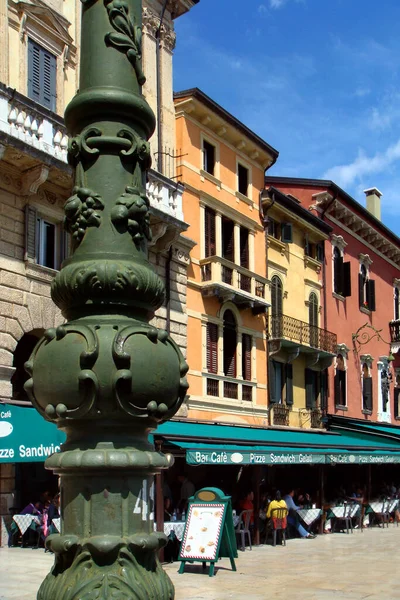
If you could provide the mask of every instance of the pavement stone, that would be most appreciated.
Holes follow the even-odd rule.
[[[164,565],[175,586],[177,600],[263,600],[269,598],[283,600],[400,600],[400,585],[398,581],[398,548],[400,544],[400,528],[391,525],[388,529],[373,528],[351,534],[332,534],[319,536],[314,540],[290,539],[285,547],[259,546],[238,554],[236,573],[231,571],[229,559],[222,559],[218,564],[215,578],[208,578],[208,570],[204,572],[201,565],[188,565],[183,575],[177,574],[179,563]],[[35,600],[37,589],[53,563],[53,556],[40,549],[2,548],[0,552],[0,600]]]

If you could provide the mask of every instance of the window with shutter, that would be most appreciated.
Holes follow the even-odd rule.
[[[244,380],[251,381],[251,354],[252,340],[251,336],[247,334],[242,334],[242,375]]]
[[[351,267],[350,262],[345,262],[347,263],[343,263],[343,274],[342,278],[343,280],[343,284],[342,295],[345,297],[350,297],[351,295]]]
[[[240,231],[240,265],[245,268],[249,269],[249,231],[241,226]]]
[[[362,272],[360,272],[358,277],[359,289],[359,305],[360,307],[364,306],[364,302],[366,302],[365,293],[365,291],[366,277],[365,280]]]
[[[373,401],[372,394],[373,390],[372,381],[372,377],[368,376],[363,378],[363,409],[368,411],[372,411]]]
[[[270,359],[268,361],[268,380],[267,385],[268,383],[269,399],[270,403],[275,403],[280,401],[276,398],[276,382],[275,365],[275,361],[274,361]]]
[[[216,252],[216,216],[214,211],[206,206],[205,211],[205,257],[215,256]]]
[[[306,409],[312,409],[316,408],[316,373],[310,369],[305,369],[305,376],[306,398]]]
[[[293,241],[293,225],[290,223],[282,223],[281,228],[281,238],[282,242],[288,243],[292,243]]]
[[[324,254],[324,243],[322,242],[316,245],[316,257],[318,261],[323,262],[324,260],[325,255]]]
[[[276,275],[272,277],[271,284],[271,312],[273,317],[277,316],[281,316],[283,313],[283,297],[282,282],[280,278]]]
[[[236,321],[233,314],[230,310],[226,310],[224,316],[223,348],[224,368],[224,375],[235,378],[236,376],[236,364],[237,342]]]
[[[337,363],[334,382],[335,401],[335,405],[340,406],[346,406],[347,404],[346,376],[346,372],[345,367],[344,360],[342,355],[338,354],[337,357]]]
[[[32,99],[53,111],[56,111],[56,66],[57,62],[55,56],[34,42],[30,38],[28,41],[28,96]]]
[[[215,174],[216,153],[216,149],[214,145],[205,140],[203,142],[203,170],[214,176]]]
[[[313,291],[309,297],[309,314],[310,336],[310,345],[313,347],[318,347],[319,338],[318,321],[318,316],[319,308],[318,299],[315,293]]]
[[[366,282],[366,299],[369,311],[374,311],[376,310],[375,289],[375,281],[370,279]]]
[[[399,320],[400,318],[400,304],[399,306],[400,299],[399,288],[396,286],[394,289],[394,320]]]
[[[325,370],[321,371],[320,378],[320,406],[323,411],[326,411],[328,408],[328,372],[325,368]]]
[[[37,212],[34,207],[27,205],[26,204],[25,211],[25,259],[33,262],[37,262],[36,243]]]
[[[288,406],[292,406],[294,402],[293,397],[293,365],[291,364],[286,364],[286,403]]]
[[[218,325],[211,323],[207,323],[207,345],[206,349],[207,363],[207,369],[209,373],[217,374],[218,370]]]
[[[334,249],[334,292],[338,294],[342,294],[343,288],[343,258],[340,253],[340,251],[336,246]]]
[[[231,220],[224,217],[222,220],[222,256],[227,260],[234,262],[234,224]]]

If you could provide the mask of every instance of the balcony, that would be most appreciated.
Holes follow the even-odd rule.
[[[290,408],[282,404],[272,404],[272,424],[279,426],[289,426],[290,420]]]
[[[269,281],[243,267],[241,267],[225,259],[215,256],[200,260],[201,271],[202,291],[203,296],[217,296],[221,302],[230,300],[243,307],[252,308],[255,313],[264,311],[270,304],[267,297]]]
[[[285,315],[277,316],[269,315],[267,335],[270,343],[270,352],[273,354],[283,350],[292,355],[293,359],[297,357],[300,352],[309,355],[309,362],[308,366],[316,366],[319,361],[320,368],[325,368],[330,365],[332,357],[336,354],[337,338],[336,334],[291,317]],[[320,360],[327,359],[324,365]]]
[[[311,418],[311,428],[320,429],[323,427],[322,418],[322,411],[319,409],[312,409],[310,414]]]
[[[400,320],[394,320],[389,323],[390,331],[391,342],[394,343],[400,343]]]

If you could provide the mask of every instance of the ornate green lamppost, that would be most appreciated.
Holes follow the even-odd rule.
[[[38,592],[39,600],[165,600],[174,598],[173,585],[158,563],[157,552],[165,543],[165,536],[153,531],[152,475],[169,466],[169,459],[148,444],[148,432],[160,422],[172,418],[187,393],[187,366],[181,352],[166,332],[149,325],[150,318],[163,301],[163,285],[147,260],[147,242],[151,236],[149,225],[149,206],[145,191],[146,171],[150,163],[149,139],[155,127],[154,115],[140,92],[145,79],[141,66],[141,0],[83,0],[80,90],[66,109],[65,119],[70,137],[69,159],[76,168],[75,188],[65,207],[65,226],[72,236],[72,253],[52,284],[52,299],[62,310],[67,322],[58,328],[46,331],[26,366],[31,376],[26,388],[35,407],[48,420],[54,421],[68,436],[60,452],[47,459],[45,466],[61,476],[62,534],[48,537],[48,546],[55,554],[55,564]]]

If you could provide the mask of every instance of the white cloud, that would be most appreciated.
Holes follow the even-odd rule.
[[[286,0],[270,0],[270,7],[276,9],[277,9],[283,6],[286,2]]]
[[[267,15],[268,14],[268,10],[265,4],[260,4],[257,9],[259,14],[263,16]]]
[[[400,138],[396,143],[390,146],[383,152],[377,153],[373,156],[367,156],[363,150],[360,150],[356,159],[352,162],[346,165],[341,165],[333,167],[327,170],[323,177],[332,180],[340,186],[345,188],[351,186],[355,183],[370,175],[386,172],[394,162],[400,160]]]

